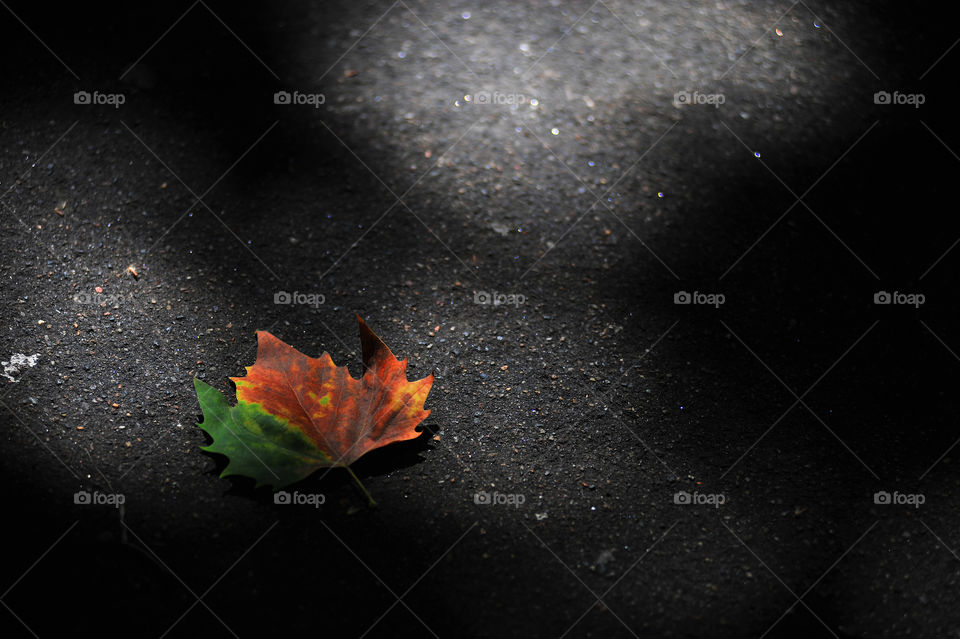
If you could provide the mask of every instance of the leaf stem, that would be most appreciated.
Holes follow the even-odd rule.
[[[348,472],[367,498],[369,503],[369,507],[376,507],[377,505],[371,494],[370,494],[362,483],[349,465],[344,464],[343,466]]]

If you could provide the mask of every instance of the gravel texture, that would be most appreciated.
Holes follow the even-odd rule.
[[[887,2],[541,2],[233,4],[201,0],[134,9],[127,5],[60,8],[0,2],[3,84],[0,117],[0,360],[0,439],[8,550],[3,561],[3,637],[52,635],[60,625],[124,636],[238,636],[309,631],[326,636],[960,637],[957,443],[958,314],[955,185],[960,145],[949,117],[958,56],[956,26],[931,12]],[[291,489],[325,496],[323,506],[285,505],[244,478],[219,479],[226,460],[203,452],[194,375],[226,392],[254,359],[259,328],[314,356],[326,351],[359,374],[357,313],[408,363],[411,379],[436,374],[423,438],[373,451],[353,466],[380,505],[371,510],[345,472],[317,473]],[[323,295],[323,304],[275,304],[278,292]],[[879,291],[899,294],[892,305],[874,303]],[[107,503],[75,504],[79,490]],[[683,290],[703,303],[674,303]],[[75,104],[78,90],[100,104]],[[676,503],[682,490],[701,504]],[[876,503],[879,490],[900,504]]]

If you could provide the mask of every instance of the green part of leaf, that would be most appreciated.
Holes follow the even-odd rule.
[[[212,436],[213,444],[201,448],[208,452],[226,455],[230,461],[220,476],[241,475],[254,478],[257,486],[266,485],[281,488],[300,480],[319,468],[343,465],[335,462],[321,450],[301,431],[263,410],[259,404],[241,402],[231,407],[221,393],[206,383],[194,377],[194,384],[204,419],[198,426]]]

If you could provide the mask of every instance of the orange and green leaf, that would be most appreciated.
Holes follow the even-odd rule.
[[[422,408],[433,383],[433,375],[410,383],[406,377],[407,360],[399,361],[385,344],[358,316],[363,357],[364,371],[360,379],[353,378],[345,366],[337,367],[326,352],[316,359],[307,356],[265,331],[258,331],[258,350],[255,365],[246,368],[247,376],[231,378],[236,384],[237,406],[230,407],[222,395],[201,380],[194,380],[205,419],[199,426],[213,436],[214,442],[203,450],[225,454],[231,459],[221,476],[236,474],[253,477],[259,485],[268,484],[279,488],[304,478],[319,468],[336,466],[345,468],[367,452],[390,443],[419,437],[417,427],[431,412]]]

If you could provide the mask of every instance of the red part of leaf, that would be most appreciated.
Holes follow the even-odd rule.
[[[421,434],[415,428],[431,413],[422,406],[433,384],[433,375],[410,383],[406,377],[407,360],[399,361],[385,344],[358,316],[365,371],[360,379],[353,378],[346,367],[337,367],[326,352],[316,359],[307,356],[265,331],[257,331],[258,349],[255,365],[247,367],[247,376],[230,378],[236,383],[238,401],[259,404],[263,410],[301,430],[323,451],[339,464],[349,465],[368,451],[393,442],[416,438]]]

